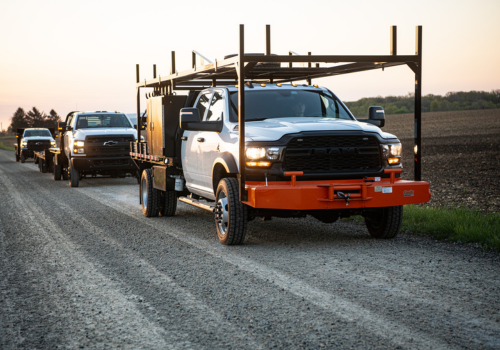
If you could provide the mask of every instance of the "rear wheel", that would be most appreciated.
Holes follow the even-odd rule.
[[[53,167],[53,176],[54,180],[61,180],[61,166],[56,164],[54,164]]]
[[[79,185],[80,175],[78,171],[74,168],[73,160],[70,160],[70,166],[68,171],[69,175],[69,183],[70,187],[78,187]]]
[[[220,181],[216,193],[216,199],[215,220],[218,237],[221,243],[227,245],[238,245],[243,243],[245,237],[247,225],[247,207],[239,201],[239,184],[237,179],[233,178],[225,178]]]
[[[160,191],[160,203],[159,212],[160,216],[174,216],[176,211],[177,203],[177,196],[175,192],[176,191]]]
[[[157,217],[159,213],[160,201],[160,191],[153,188],[153,184],[152,169],[145,169],[142,174],[141,183],[141,195],[142,209],[144,216],[149,217]]]
[[[26,158],[25,157],[23,153],[21,153],[20,158],[21,163],[25,163]]]
[[[403,216],[403,206],[395,206],[391,207],[377,208],[376,212],[366,216],[365,221],[366,226],[371,236],[375,238],[386,239],[391,239],[397,236],[401,229],[402,220]]]

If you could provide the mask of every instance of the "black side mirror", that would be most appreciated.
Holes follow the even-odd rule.
[[[68,125],[66,127],[67,132],[68,131],[72,131],[73,130],[72,126]]]
[[[136,129],[137,129],[137,125],[133,125],[133,128]]]
[[[383,127],[385,124],[385,113],[383,108],[379,106],[372,106],[370,107],[369,108],[369,120],[374,121],[378,121],[379,127]]]
[[[191,123],[195,123],[200,122],[200,114],[198,109],[196,108],[182,108],[180,112],[180,125],[181,129],[186,130],[191,130],[188,124]]]
[[[66,122],[58,122],[58,131],[60,132],[66,129]]]

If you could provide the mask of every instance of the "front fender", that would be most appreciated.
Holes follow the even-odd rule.
[[[232,174],[236,174],[238,173],[238,169],[236,163],[236,162],[232,154],[228,152],[222,152],[215,160],[213,164],[212,171],[212,175],[213,173],[216,165],[219,164],[223,165],[227,173]]]

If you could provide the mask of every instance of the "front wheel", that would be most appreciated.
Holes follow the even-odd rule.
[[[216,193],[216,197],[215,220],[218,237],[221,243],[227,245],[238,245],[243,243],[245,237],[247,225],[247,207],[239,201],[239,184],[237,179],[233,178],[224,178],[219,182]]]
[[[377,208],[375,212],[365,217],[365,223],[368,230],[371,236],[375,238],[384,239],[391,239],[397,236],[401,229],[403,214],[403,206],[396,206],[392,207]]]
[[[25,163],[26,158],[25,157],[23,153],[21,153],[20,159],[21,163]]]

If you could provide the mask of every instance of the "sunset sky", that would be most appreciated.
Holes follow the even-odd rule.
[[[35,106],[47,113],[53,108],[64,118],[68,112],[75,110],[118,110],[126,113],[135,112],[135,63],[141,64],[141,80],[152,77],[152,64],[157,64],[158,74],[167,76],[170,63],[170,51],[176,51],[177,71],[190,69],[192,49],[213,60],[238,51],[238,24],[245,24],[246,52],[265,52],[265,24],[271,24],[272,53],[287,54],[289,49],[305,55],[309,50],[314,54],[389,54],[389,26],[398,25],[398,54],[415,54],[415,26],[423,25],[423,94],[444,94],[450,91],[491,90],[500,88],[500,0],[340,1],[262,1],[258,0],[246,1],[112,1],[0,0],[0,120],[5,130],[18,106],[28,110]],[[346,102],[369,96],[405,95],[414,90],[414,74],[407,66],[318,80],[314,82],[329,88]]]

